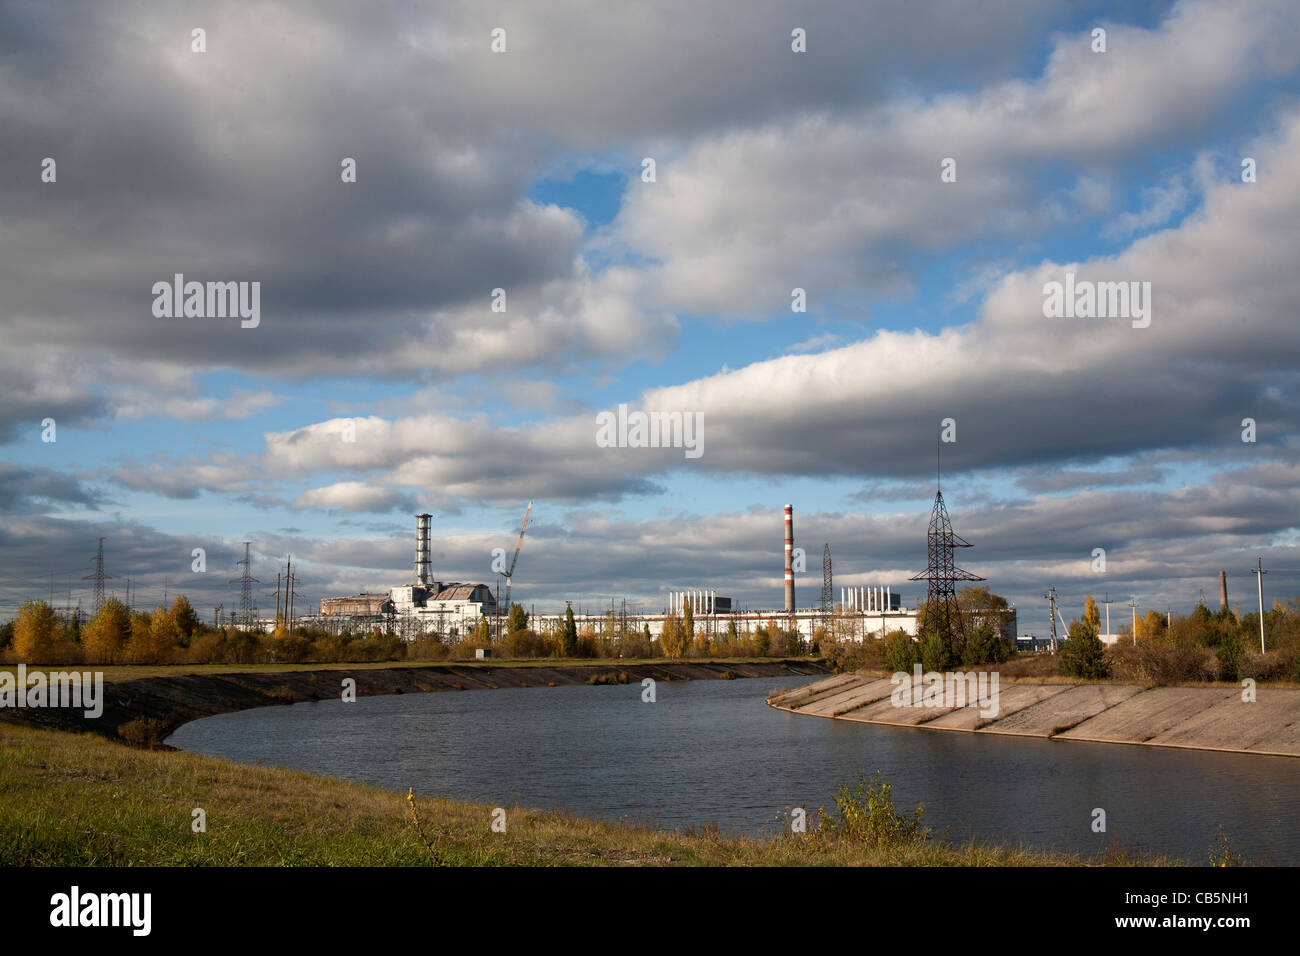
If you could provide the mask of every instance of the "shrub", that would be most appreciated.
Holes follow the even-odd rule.
[[[1224,635],[1219,644],[1216,656],[1218,663],[1218,675],[1220,680],[1232,682],[1238,681],[1242,675],[1242,669],[1246,662],[1245,650],[1240,639],[1234,631]]]
[[[878,770],[868,782],[859,771],[854,781],[841,783],[834,799],[835,809],[833,815],[820,814],[817,831],[818,836],[852,841],[879,848],[918,846],[929,840],[930,832],[921,826],[924,804],[919,804],[910,819],[895,811],[892,796],[892,786]]]
[[[278,634],[271,637],[266,641],[273,661],[279,663],[298,663],[306,661],[313,647],[312,642],[305,637],[288,634]]]
[[[1060,666],[1062,675],[1088,679],[1100,679],[1108,676],[1110,667],[1105,654],[1105,648],[1091,624],[1075,620],[1071,624],[1068,637],[1060,648]]]
[[[956,662],[948,644],[938,632],[931,632],[920,642],[920,660],[925,670],[940,672],[949,670]]]
[[[288,704],[294,703],[295,699],[294,693],[290,687],[286,685],[282,685],[274,689],[262,691],[266,696],[277,703]]]
[[[166,729],[164,722],[154,718],[138,717],[118,727],[118,735],[129,744],[139,747],[155,748],[160,746]]]
[[[920,658],[918,644],[906,633],[900,629],[889,634],[885,640],[884,667],[892,672],[905,671],[911,671]]]
[[[1163,642],[1152,641],[1110,648],[1108,655],[1113,675],[1123,680],[1154,685],[1167,685],[1214,680],[1219,673],[1209,649],[1203,647],[1179,646]]]

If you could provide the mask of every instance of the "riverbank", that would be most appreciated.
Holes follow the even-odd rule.
[[[1254,702],[1242,701],[1243,687],[1227,684],[1210,687],[1150,687],[1114,684],[1013,682],[999,686],[996,714],[975,706],[955,707],[895,706],[890,697],[896,685],[886,676],[860,673],[838,675],[768,697],[769,705],[792,713],[868,723],[981,733],[1300,757],[1300,689],[1257,687]]]
[[[278,704],[287,704],[341,696],[344,679],[354,679],[356,696],[608,683],[639,683],[646,678],[661,681],[797,676],[830,674],[830,666],[820,659],[783,660],[579,661],[369,664],[251,666],[240,668],[227,665],[160,667],[105,667],[104,704],[101,716],[89,719],[80,708],[0,708],[0,721],[71,732],[90,732],[118,740],[124,727],[135,742],[155,744],[183,723],[203,717]],[[43,671],[61,668],[30,668]]]
[[[306,866],[449,865],[718,866],[889,865],[990,866],[1167,865],[1181,862],[1114,847],[1096,858],[974,842],[958,847],[940,840],[884,848],[849,839],[813,839],[815,811],[809,811],[809,833],[769,838],[731,837],[709,830],[680,833],[515,807],[505,808],[505,833],[492,831],[493,807],[419,795],[409,802],[405,794],[289,770],[245,765],[190,753],[132,749],[89,734],[76,735],[0,723],[0,866],[86,866],[299,865]],[[203,810],[206,832],[193,832],[197,809]]]

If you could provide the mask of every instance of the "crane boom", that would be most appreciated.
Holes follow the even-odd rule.
[[[510,568],[506,575],[507,581],[512,577],[519,555],[531,511],[532,501],[530,501],[527,507],[519,537],[517,541],[516,549],[513,556]]]
[[[510,592],[513,574],[516,566],[531,511],[532,503],[531,499],[527,506],[523,522],[509,570],[505,574],[506,587],[504,607],[508,615],[510,603]],[[497,611],[498,621],[502,610],[502,605],[498,605]]]

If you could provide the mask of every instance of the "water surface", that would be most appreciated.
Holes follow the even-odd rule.
[[[715,823],[724,830],[769,834],[788,824],[790,806],[828,807],[838,785],[860,770],[867,776],[879,768],[892,782],[900,811],[925,802],[925,824],[958,840],[973,835],[1001,841],[1091,853],[1113,838],[1205,863],[1219,823],[1240,853],[1276,864],[1300,864],[1300,759],[885,727],[788,714],[765,706],[767,692],[821,678],[784,678],[658,682],[655,703],[642,703],[640,684],[438,692],[303,703],[216,716],[183,725],[167,742],[182,749],[364,782],[404,793],[436,794],[508,807],[566,808],[583,815],[656,823],[671,828]],[[1093,808],[1106,810],[1107,834],[1092,832]]]

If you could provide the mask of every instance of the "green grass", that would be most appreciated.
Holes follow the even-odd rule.
[[[642,826],[589,820],[562,813],[507,807],[507,832],[491,832],[492,807],[420,795],[408,802],[407,795],[294,771],[243,765],[190,753],[133,749],[91,734],[75,735],[0,723],[0,865],[623,865],[1049,865],[1174,863],[1114,851],[1095,859],[1031,849],[971,843],[957,847],[939,840],[880,848],[830,834],[789,835],[767,839],[726,837],[710,829],[679,834]],[[192,809],[206,810],[207,833],[191,832]],[[809,830],[814,829],[815,812],[809,812]]]

